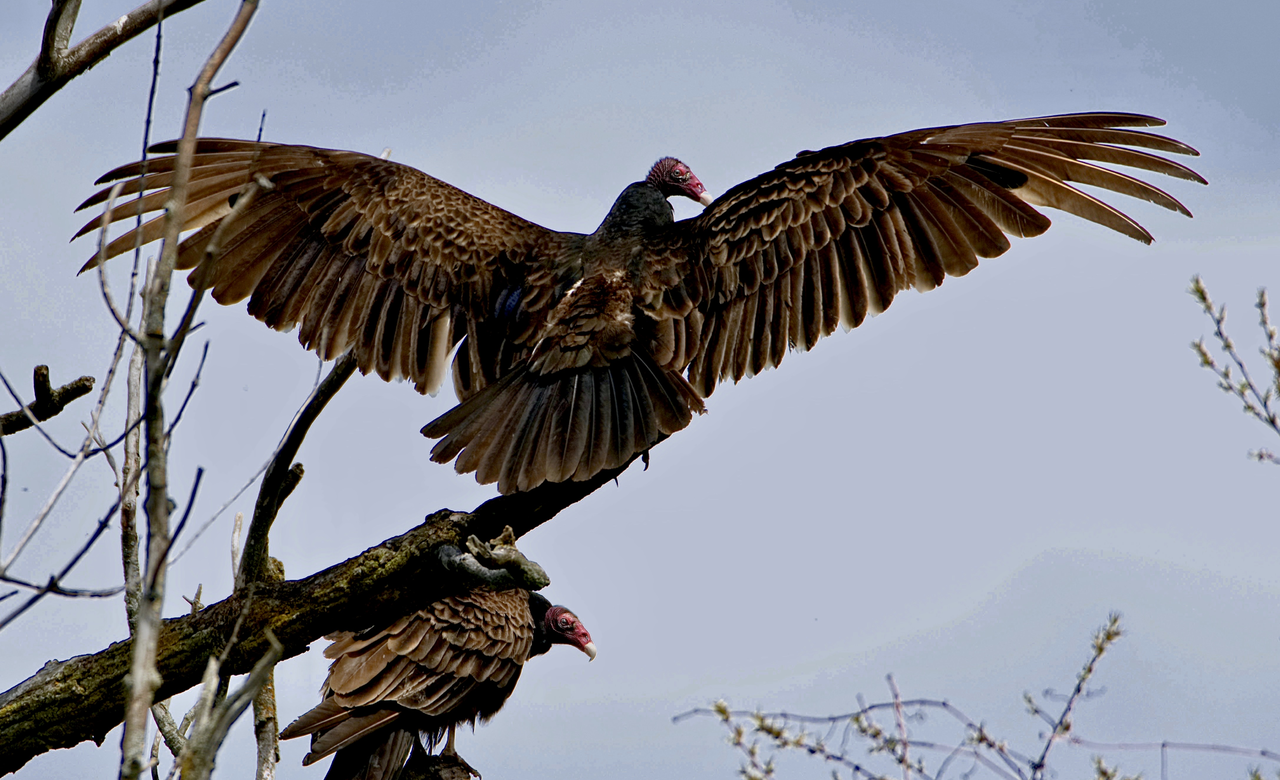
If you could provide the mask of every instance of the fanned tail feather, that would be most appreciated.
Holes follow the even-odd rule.
[[[701,398],[681,374],[657,368],[648,357],[635,353],[605,365],[538,376],[525,364],[422,428],[424,436],[443,439],[432,449],[432,460],[445,464],[456,457],[455,469],[460,473],[474,471],[481,484],[497,482],[500,493],[527,491],[544,482],[584,481],[604,470],[620,467],[664,437],[688,426],[693,414],[706,411]]]
[[[303,759],[303,766],[310,765],[332,754],[336,755],[326,775],[326,780],[391,780],[396,777],[407,760],[416,739],[416,732],[411,729],[387,727],[398,720],[400,712],[392,709],[375,710],[362,715],[337,703],[334,698],[328,698],[289,724],[280,734],[280,739],[290,739],[311,734],[312,738],[311,750]]]
[[[375,737],[362,740],[354,745],[338,751],[325,776],[325,780],[392,780],[399,777],[416,741],[416,736],[413,731],[404,729],[392,729]]]

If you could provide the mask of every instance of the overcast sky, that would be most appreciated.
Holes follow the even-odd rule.
[[[323,3],[267,1],[218,82],[241,82],[206,109],[203,134],[252,138],[265,108],[267,140],[382,152],[550,228],[591,232],[621,189],[662,155],[680,156],[715,194],[807,149],[926,126],[1086,110],[1130,110],[1167,118],[1167,132],[1202,151],[1192,163],[1212,184],[1155,180],[1191,209],[1194,219],[1109,195],[1158,238],[1152,247],[1056,212],[1052,230],[926,295],[902,294],[887,313],[708,400],[709,413],[654,451],[650,469],[632,471],[523,539],[520,547],[552,575],[549,597],[579,613],[601,650],[595,663],[563,650],[531,663],[505,710],[458,748],[487,777],[732,777],[739,761],[710,720],[671,725],[670,716],[723,696],[736,705],[818,713],[854,710],[857,693],[881,700],[891,671],[905,695],[946,698],[1029,750],[1038,728],[1021,707],[1022,692],[1070,688],[1093,629],[1119,609],[1130,632],[1099,672],[1107,695],[1087,701],[1074,722],[1084,735],[1103,741],[1198,741],[1280,749],[1280,526],[1276,521],[1277,468],[1248,461],[1248,450],[1279,445],[1220,391],[1187,346],[1210,329],[1185,288],[1201,272],[1247,356],[1256,355],[1254,289],[1280,282],[1280,137],[1274,42],[1280,7],[1258,2],[824,2],[644,3],[621,12],[590,3]],[[55,385],[86,373],[102,378],[115,335],[93,277],[75,277],[91,243],[66,241],[87,217],[71,213],[101,173],[138,155],[153,40],[139,38],[57,95],[0,146],[0,369],[29,396],[32,365],[49,363]],[[341,391],[300,452],[308,473],[277,521],[271,551],[301,578],[410,528],[436,508],[470,509],[494,492],[431,462],[419,428],[455,403],[449,391],[424,399],[407,387],[359,377]],[[271,332],[234,307],[204,306],[196,347],[209,341],[209,363],[173,446],[172,479],[183,502],[197,465],[207,472],[193,516],[202,523],[256,471],[309,391],[318,366],[292,335]],[[121,604],[49,601],[0,634],[0,690],[21,681],[50,659],[97,651],[127,634]],[[153,139],[177,136],[188,84],[235,10],[231,0],[211,0],[165,24],[165,58]],[[81,475],[18,571],[37,581],[59,566],[110,502],[110,473],[95,461]],[[229,592],[231,513],[251,510],[254,488],[232,506],[171,569],[166,615],[180,614],[200,583],[207,603]],[[30,433],[8,438],[11,487],[0,551],[7,552],[61,474],[64,462]],[[47,3],[22,2],[0,10],[0,82],[10,83],[35,57]],[[17,777],[111,776],[118,760],[119,731],[100,749],[88,744],[33,760]],[[320,644],[276,672],[283,721],[312,707],[325,670]],[[118,537],[109,534],[72,579],[77,587],[107,587],[119,581]],[[1175,758],[1170,777],[1244,777],[1245,760]],[[220,758],[218,777],[246,777],[253,760],[248,717]],[[129,8],[116,0],[86,0],[78,33],[87,35]],[[281,778],[321,778],[323,767],[301,768],[302,741],[284,744]],[[83,399],[47,428],[70,444],[92,405]],[[1124,754],[1125,773],[1160,771],[1155,754]],[[188,348],[173,381],[185,388],[199,350]],[[829,776],[816,765],[789,767],[793,777]],[[1089,752],[1063,748],[1064,767],[1077,767]]]

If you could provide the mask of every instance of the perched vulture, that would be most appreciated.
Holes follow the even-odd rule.
[[[804,152],[712,200],[688,166],[670,157],[659,160],[643,181],[627,185],[595,233],[585,235],[545,229],[405,165],[354,152],[235,140],[201,139],[196,148],[184,225],[198,231],[182,243],[176,266],[225,305],[249,298],[248,312],[278,331],[298,327],[301,344],[329,360],[353,348],[362,372],[411,380],[423,394],[439,389],[452,353],[453,381],[461,403],[421,429],[437,442],[431,456],[507,493],[528,490],[545,481],[583,480],[627,462],[665,436],[685,427],[720,381],[746,378],[780,363],[789,349],[806,350],[838,327],[854,328],[908,287],[926,291],[1009,249],[1007,235],[1037,236],[1051,223],[1036,207],[1059,208],[1149,244],[1152,236],[1129,216],[1071,185],[1078,182],[1155,203],[1190,216],[1181,203],[1154,186],[1096,163],[1139,169],[1204,183],[1196,172],[1152,152],[1196,155],[1195,149],[1169,138],[1127,128],[1164,125],[1155,117],[1118,113],[1086,113],[925,129]],[[113,221],[163,209],[174,177],[176,142],[154,146],[164,157],[115,169],[98,182],[124,180],[123,193],[148,193],[114,209]],[[707,205],[695,218],[674,221],[670,196],[684,196]],[[133,230],[108,244],[108,258],[134,247]],[[141,228],[143,243],[162,235],[159,216]],[[251,201],[231,209],[251,181],[262,185]],[[109,196],[105,188],[80,207],[102,204]],[[220,252],[205,253],[218,230]],[[77,235],[99,229],[95,217]]]
[[[429,751],[448,733],[445,754],[453,754],[454,727],[462,723],[486,722],[502,707],[514,688],[526,659],[546,653],[554,643],[575,646],[593,660],[597,651],[587,630],[572,612],[526,590],[475,590],[463,596],[447,597],[380,630],[334,633],[324,656],[334,659],[321,692],[325,699],[280,732],[282,740],[312,734],[312,746],[302,763],[306,766],[337,752],[325,780],[395,780],[421,733]]]

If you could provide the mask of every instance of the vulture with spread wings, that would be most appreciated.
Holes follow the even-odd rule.
[[[445,598],[390,625],[365,631],[334,633],[324,656],[334,660],[322,689],[323,701],[280,732],[282,740],[312,735],[311,749],[302,762],[306,766],[336,753],[325,780],[395,780],[421,736],[429,750],[448,734],[444,754],[454,755],[454,731],[458,724],[488,721],[508,700],[528,659],[547,653],[554,644],[573,645],[593,660],[597,651],[588,631],[570,610],[552,604],[539,594],[520,589],[493,591],[478,589],[463,595]]]
[[[353,349],[362,372],[411,380],[423,394],[439,389],[452,353],[453,379],[460,403],[422,429],[437,440],[431,456],[509,494],[549,481],[582,480],[623,465],[667,435],[686,427],[720,380],[741,380],[780,363],[789,349],[806,350],[838,327],[854,328],[908,287],[926,291],[1009,249],[1008,235],[1037,236],[1051,223],[1036,207],[1058,208],[1147,243],[1152,236],[1132,218],[1071,184],[1086,184],[1190,214],[1163,190],[1103,165],[1123,166],[1204,183],[1197,173],[1154,153],[1197,154],[1173,139],[1130,128],[1163,125],[1157,118],[1123,113],[1086,113],[924,129],[805,152],[713,199],[685,164],[667,157],[623,191],[598,229],[589,236],[545,229],[405,165],[358,153],[237,140],[201,139],[197,145],[183,225],[196,231],[179,248],[178,267],[225,305],[249,298],[248,312],[278,331],[298,327],[301,344],[329,360]],[[98,182],[125,181],[122,192],[146,194],[113,210],[112,221],[163,209],[174,176],[176,143],[155,146],[164,157],[117,168]],[[675,221],[668,197],[680,195],[707,206],[694,218]],[[107,258],[130,250],[138,238],[133,230],[108,244]],[[143,243],[159,238],[163,224],[159,216],[140,228]],[[252,181],[259,187],[251,202],[231,209]],[[82,204],[81,209],[107,201],[105,189]],[[206,252],[215,231],[221,231],[219,251]],[[84,226],[79,236],[100,228],[100,216]]]

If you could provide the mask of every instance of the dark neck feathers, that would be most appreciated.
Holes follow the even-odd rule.
[[[642,235],[656,227],[669,224],[674,221],[674,209],[657,187],[647,182],[637,182],[628,186],[619,196],[605,219],[594,235],[605,238]]]

